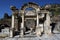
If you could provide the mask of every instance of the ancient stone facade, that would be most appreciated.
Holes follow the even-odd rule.
[[[24,35],[29,35],[27,34],[39,36],[43,34],[41,33],[47,34],[51,34],[51,29],[50,22],[51,24],[50,17],[50,12],[47,10],[41,10],[41,7],[38,5],[34,3],[29,3],[31,2],[28,3],[23,5],[19,11],[15,6],[11,6],[11,10],[13,11],[12,18],[12,25],[10,31],[10,37],[11,37],[15,36],[13,35],[15,32],[19,32],[19,35],[22,37],[24,37]],[[33,8],[35,10],[28,10],[30,11],[25,10],[28,8]],[[20,20],[19,18],[20,16]],[[20,21],[22,22],[19,22]],[[18,31],[18,29],[19,29],[19,30]]]

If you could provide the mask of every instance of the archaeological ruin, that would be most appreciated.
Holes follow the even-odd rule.
[[[10,35],[8,36],[13,37],[17,34],[14,33],[17,33],[21,36],[19,37],[24,37],[26,35],[32,35],[41,36],[43,34],[48,34],[46,35],[51,34],[51,25],[50,27],[51,22],[50,13],[52,13],[48,10],[44,9],[42,9],[38,4],[29,2],[29,3],[24,4],[21,8],[22,9],[18,9],[14,6],[11,6],[12,14],[12,24],[10,30]],[[28,8],[32,8],[34,10],[25,10]],[[15,35],[14,36],[14,34],[15,34]]]

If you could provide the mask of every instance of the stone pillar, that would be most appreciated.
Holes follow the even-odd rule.
[[[38,27],[39,21],[38,17],[38,13],[37,15],[37,29]]]
[[[20,34],[22,38],[24,34],[24,15],[22,15],[22,19],[21,28],[21,33]]]
[[[15,22],[14,28],[15,26],[15,31],[18,31],[18,17],[19,11],[16,7],[15,13],[14,16],[15,14],[15,19],[14,24]]]
[[[47,15],[47,23],[48,29],[48,33],[51,34],[51,28],[50,24],[51,22],[49,12]]]
[[[11,6],[11,8],[9,8],[13,11],[12,18],[12,26],[10,30],[10,37],[13,37],[14,31],[17,30],[18,30],[17,27],[18,29],[18,24],[17,17],[19,12],[17,8],[15,6]],[[15,29],[16,30],[14,30],[14,29]]]
[[[14,25],[14,15],[12,15],[12,26],[10,30],[10,37],[13,37],[13,33]]]
[[[36,31],[36,35],[38,36],[42,35],[41,34],[39,26],[39,18],[38,11],[40,11],[38,8],[36,12],[37,12],[37,22]]]
[[[44,30],[45,34],[47,34],[51,33],[51,29],[50,22],[50,17],[48,12],[46,15],[46,21],[44,23]]]

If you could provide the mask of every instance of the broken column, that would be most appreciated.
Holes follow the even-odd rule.
[[[49,12],[47,13],[46,14],[46,19],[44,23],[44,33],[46,34],[50,34],[51,32],[51,30],[50,21],[51,23],[50,18]]]

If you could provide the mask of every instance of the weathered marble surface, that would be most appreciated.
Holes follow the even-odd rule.
[[[60,33],[55,33],[57,34],[48,35],[44,34],[44,35],[40,37],[35,37],[37,36],[33,37],[28,37],[22,38],[16,37],[12,38],[6,37],[8,38],[0,38],[0,40],[60,40]]]

